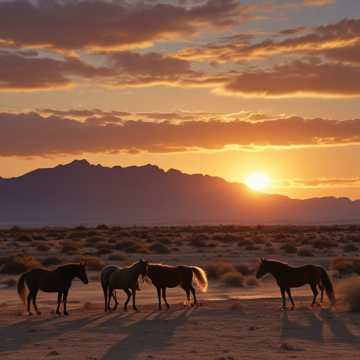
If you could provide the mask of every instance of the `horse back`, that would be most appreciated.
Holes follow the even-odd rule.
[[[67,287],[68,283],[61,274],[61,273],[55,270],[52,271],[39,268],[37,268],[30,271],[26,274],[26,283],[30,290],[33,289],[39,289],[46,292],[52,292],[63,291]]]
[[[169,288],[178,286],[192,279],[192,271],[190,267],[182,266],[172,266],[154,265],[150,265],[148,271],[148,275],[151,280],[156,287],[169,287]]]
[[[279,282],[290,287],[298,287],[315,282],[316,284],[319,279],[319,267],[314,265],[305,265],[298,267],[288,267],[286,271],[285,271],[279,275]]]

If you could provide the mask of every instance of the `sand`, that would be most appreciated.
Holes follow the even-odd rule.
[[[199,294],[201,307],[186,307],[182,304],[183,294],[180,289],[169,290],[168,300],[172,305],[169,310],[157,311],[154,289],[148,284],[142,284],[142,291],[138,295],[139,312],[135,312],[130,308],[126,314],[120,307],[115,313],[105,314],[102,309],[102,300],[99,284],[95,281],[86,286],[76,281],[70,293],[69,317],[58,316],[53,313],[56,295],[40,293],[39,304],[42,315],[29,317],[22,314],[22,309],[14,288],[0,290],[0,359],[63,359],[89,360],[162,359],[166,360],[179,359],[199,359],[222,360],[245,359],[358,359],[360,348],[360,314],[352,314],[341,307],[331,310],[326,303],[323,307],[310,308],[309,290],[305,288],[295,290],[294,294],[297,307],[294,311],[280,311],[280,301],[277,287],[271,282],[266,282],[253,289],[229,289],[213,284],[207,294]],[[120,302],[125,298],[119,293]]]

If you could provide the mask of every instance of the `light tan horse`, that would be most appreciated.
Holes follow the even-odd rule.
[[[132,295],[133,309],[137,311],[136,302],[136,291],[138,288],[138,278],[141,274],[143,278],[147,275],[148,262],[141,260],[132,265],[124,268],[116,268],[110,269],[104,268],[103,271],[105,272],[109,272],[108,280],[106,285],[107,287],[107,297],[105,297],[105,303],[107,300],[106,306],[106,310],[111,311],[110,305],[111,297],[114,297],[116,303],[117,302],[114,293],[114,289],[122,289],[126,293],[128,297],[124,304],[124,311],[127,311],[127,306]],[[105,290],[103,295],[105,296]]]

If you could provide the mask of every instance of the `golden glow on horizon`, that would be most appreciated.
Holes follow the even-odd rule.
[[[261,172],[255,172],[246,177],[245,182],[248,187],[255,191],[263,191],[267,189],[270,185],[270,179],[265,173]]]

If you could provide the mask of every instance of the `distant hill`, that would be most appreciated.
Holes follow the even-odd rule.
[[[346,198],[316,198],[305,200],[295,200],[284,196],[253,193],[244,184],[230,183],[221,178],[202,175],[189,175],[173,169],[165,171],[153,165],[124,167],[116,166],[111,168],[90,164],[85,160],[77,160],[65,165],[61,165],[48,169],[39,169],[18,177],[10,179],[0,178],[0,226],[20,225],[25,226],[64,225],[93,225],[101,223],[125,225],[142,224],[146,225],[177,224],[216,224],[220,223],[251,224],[282,224],[286,223],[299,224],[355,223],[360,223],[360,201],[352,201]]]

